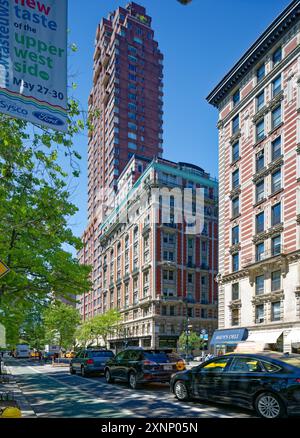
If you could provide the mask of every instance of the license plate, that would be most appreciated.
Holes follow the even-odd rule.
[[[163,369],[166,370],[172,370],[172,365],[164,365]]]

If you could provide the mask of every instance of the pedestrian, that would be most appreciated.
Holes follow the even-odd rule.
[[[39,362],[40,361],[42,360],[42,354],[40,350],[38,353]]]

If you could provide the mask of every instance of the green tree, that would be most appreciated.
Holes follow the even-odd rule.
[[[43,318],[43,306],[37,305],[30,308],[26,314],[26,317],[22,324],[20,336],[21,336],[23,340],[29,344],[31,348],[39,350],[43,349],[45,344],[45,328]]]
[[[77,327],[80,322],[80,316],[78,310],[74,307],[58,301],[49,306],[44,312],[43,319],[44,317],[45,337],[46,344],[55,344],[65,349],[68,349],[75,346],[75,335]]]
[[[95,337],[93,331],[93,319],[89,319],[87,320],[82,322],[80,326],[77,328],[75,336],[77,341],[79,345],[85,348],[86,347],[90,344],[92,344],[93,341]]]
[[[120,313],[115,309],[111,309],[103,314],[99,314],[92,318],[82,323],[78,330],[76,335],[79,342],[85,346],[96,341],[97,347],[100,343],[102,339],[106,346],[108,337],[113,335],[117,331],[122,318]]]
[[[188,351],[190,352],[191,350],[200,349],[203,347],[205,342],[200,338],[198,334],[192,331],[191,331],[189,335],[187,336],[186,332],[182,332],[180,336],[178,342],[179,349],[185,351],[187,340],[188,342]]]
[[[80,294],[90,289],[89,273],[90,267],[79,264],[77,258],[72,255],[82,248],[81,240],[74,236],[69,226],[70,219],[78,210],[70,201],[70,187],[79,175],[78,161],[81,157],[72,145],[72,137],[82,129],[82,122],[78,120],[79,110],[75,102],[70,102],[69,115],[69,130],[67,134],[35,127],[31,129],[29,125],[23,121],[0,115],[0,257],[10,268],[10,273],[0,279],[0,322],[6,326],[9,342],[13,344],[18,342],[18,333],[25,322],[26,316],[37,303],[43,306],[49,305],[49,295],[71,299],[76,294]],[[60,166],[61,162],[69,162],[69,174]]]

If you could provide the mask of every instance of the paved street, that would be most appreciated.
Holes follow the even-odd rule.
[[[15,360],[7,362],[12,372],[16,377],[25,396],[38,417],[95,417],[99,418],[140,417],[162,417],[169,418],[192,417],[246,418],[254,415],[253,413],[242,409],[209,403],[202,403],[198,401],[182,402],[177,401],[169,391],[169,386],[164,384],[154,384],[145,386],[135,391],[129,389],[125,383],[118,383],[111,385],[106,383],[104,377],[91,377],[85,378],[75,375],[70,375],[67,367],[52,367],[52,365],[41,365],[35,361]]]

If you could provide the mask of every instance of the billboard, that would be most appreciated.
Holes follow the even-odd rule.
[[[0,112],[61,131],[67,131],[67,0],[0,0]]]

